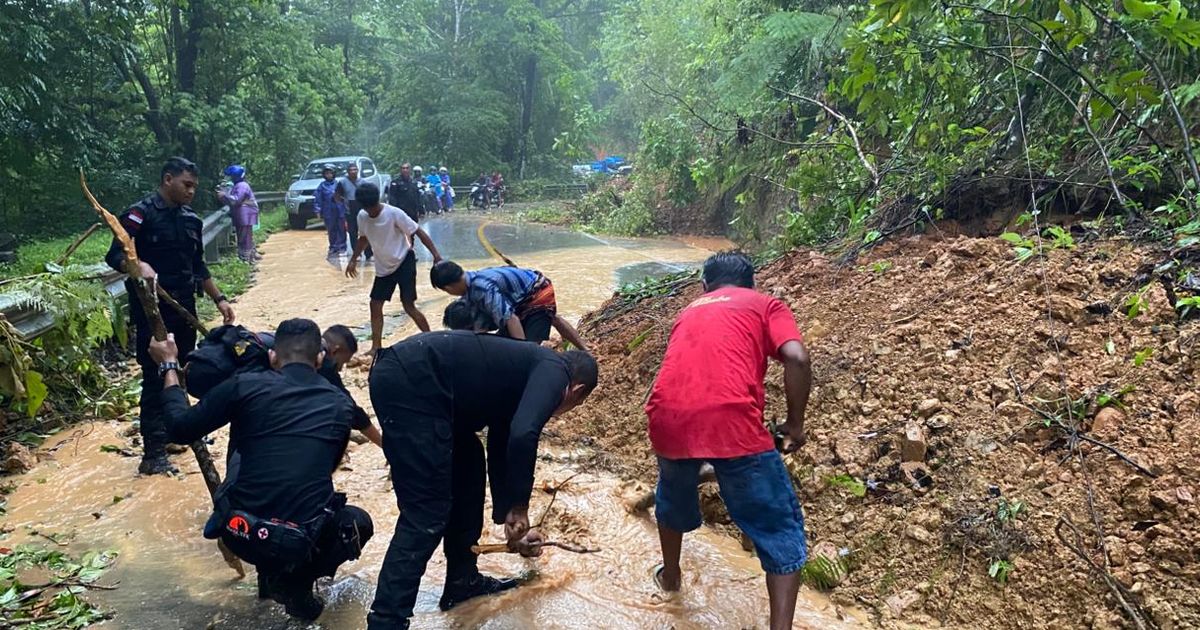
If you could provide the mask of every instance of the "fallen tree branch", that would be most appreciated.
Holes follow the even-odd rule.
[[[548,517],[559,492],[573,479],[583,472],[577,471],[549,490],[551,494],[551,499],[541,517],[533,527],[535,529],[540,529]]]
[[[156,292],[149,287],[157,285],[152,278],[144,278],[141,274],[140,262],[134,242],[115,216],[101,205],[88,188],[84,172],[80,168],[80,181],[83,192],[103,222],[107,224],[115,239],[121,244],[126,256],[126,272],[130,278],[132,287],[150,325],[154,339],[161,341],[167,339],[167,331],[160,312]],[[222,480],[204,441],[200,439],[190,444],[211,497],[215,498],[216,491]],[[223,543],[217,544],[227,564],[237,572],[241,578],[245,576],[245,571],[240,560]]]
[[[529,546],[536,548],[544,548],[551,547],[574,553],[585,554],[597,553],[602,550],[598,548],[592,549],[570,543],[555,541],[547,541],[540,543],[535,543]],[[506,553],[515,554],[519,552],[514,549],[510,549],[507,543],[489,543],[487,544],[473,545],[470,550],[478,555],[501,553]]]
[[[846,128],[853,142],[860,161],[871,174],[874,186],[878,188],[880,181],[880,176],[878,171],[867,159],[854,126],[846,117],[817,99],[793,93],[774,86],[769,86],[775,91],[781,94],[816,105],[841,122]]]
[[[1079,440],[1098,446],[1107,450],[1118,457],[1122,461],[1128,464],[1140,472],[1152,478],[1158,478],[1156,474],[1137,463],[1123,453],[1115,447],[1079,432],[1074,432],[1073,438]]]
[[[161,286],[157,286],[157,293],[159,298],[165,303],[170,306],[194,329],[203,337],[207,335],[209,331],[196,317],[176,300]]]
[[[61,266],[65,265],[68,260],[73,253],[89,238],[103,225],[99,223],[96,223],[91,226],[69,246],[56,262],[57,265]]]
[[[1055,527],[1055,533],[1061,544],[1086,563],[1093,572],[1099,575],[1135,626],[1139,630],[1150,630],[1151,626],[1147,622],[1132,596],[1114,576],[1094,561],[1084,552],[1082,535],[1077,526],[1064,515],[1060,515],[1059,519]],[[1074,537],[1074,542],[1068,540],[1063,532],[1064,528],[1069,529]]]

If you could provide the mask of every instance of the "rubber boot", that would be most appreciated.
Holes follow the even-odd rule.
[[[165,454],[150,456],[144,456],[138,468],[139,474],[150,475],[164,474],[171,475],[178,474],[180,470],[173,466]]]
[[[521,581],[514,578],[499,579],[477,573],[469,578],[452,581],[446,584],[439,602],[439,608],[443,611],[447,611],[461,603],[476,597],[500,593],[514,588],[520,585]]]

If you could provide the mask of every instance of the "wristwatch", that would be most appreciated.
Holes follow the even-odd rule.
[[[212,299],[214,304],[218,305],[222,302],[228,301],[227,297],[223,293]]]
[[[167,372],[173,370],[177,371],[181,368],[177,361],[167,361],[159,364],[158,369],[158,373],[160,377],[164,377]]]

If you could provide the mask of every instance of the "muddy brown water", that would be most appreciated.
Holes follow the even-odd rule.
[[[369,444],[351,445],[347,460],[335,477],[336,486],[373,515],[376,533],[359,560],[344,566],[334,582],[321,585],[330,605],[318,623],[310,626],[290,620],[278,605],[256,600],[253,576],[239,581],[200,531],[211,506],[194,461],[188,454],[173,457],[185,474],[177,478],[137,476],[137,459],[100,451],[105,444],[126,446],[129,422],[99,422],[67,430],[49,439],[40,451],[45,459],[31,471],[16,478],[5,519],[8,545],[29,542],[51,545],[44,534],[68,541],[66,550],[118,549],[120,558],[102,581],[119,585],[116,590],[90,592],[91,600],[116,614],[105,626],[120,628],[362,628],[398,512],[382,451]],[[685,585],[682,595],[666,601],[657,594],[649,573],[660,557],[652,519],[625,510],[632,488],[590,465],[588,454],[544,444],[530,516],[536,519],[550,500],[543,487],[567,480],[544,527],[549,537],[573,541],[602,551],[586,556],[549,548],[540,559],[526,560],[504,554],[482,556],[479,567],[486,573],[504,575],[526,572],[533,576],[528,584],[503,595],[471,601],[446,614],[437,610],[445,559],[435,553],[422,584],[413,628],[749,628],[766,626],[767,600],[758,562],[729,537],[703,529],[687,537],[684,557]],[[495,264],[479,241],[480,225],[485,238],[520,264],[538,268],[554,280],[561,314],[574,321],[608,297],[617,283],[695,265],[709,250],[670,240],[597,239],[547,227],[496,224],[475,216],[432,219],[424,224],[444,254],[470,268]],[[309,231],[280,233],[267,240],[256,286],[235,303],[240,323],[267,330],[286,317],[305,316],[324,326],[342,322],[369,331],[366,297],[373,275],[369,267],[354,281],[324,260],[324,234]],[[818,594],[803,591],[795,627],[834,628],[858,626],[862,618],[840,611]],[[419,304],[436,328],[448,297],[427,287],[428,255],[421,249]],[[387,341],[394,342],[416,331],[396,303],[389,306]],[[364,370],[351,368],[345,376],[360,403],[369,409]],[[226,432],[219,431],[211,448],[219,463],[223,461]],[[502,528],[487,524],[483,542],[501,540]]]

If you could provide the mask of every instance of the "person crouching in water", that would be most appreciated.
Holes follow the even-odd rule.
[[[163,412],[170,440],[185,445],[230,424],[229,448],[240,453],[240,468],[233,482],[216,499],[215,512],[222,524],[218,536],[235,554],[258,569],[258,595],[283,604],[288,614],[311,622],[321,615],[325,604],[313,591],[316,578],[333,575],[341,564],[359,557],[362,548],[373,534],[373,523],[365,510],[346,504],[346,495],[334,491],[332,476],[346,449],[351,428],[352,400],[316,373],[323,360],[321,332],[313,321],[293,318],[278,325],[270,360],[275,369],[240,373],[220,384],[191,407],[178,379],[179,355],[172,334],[164,341],[150,341],[149,351],[164,377]]]
[[[587,347],[573,326],[557,314],[557,306],[553,283],[539,271],[512,266],[486,268],[467,273],[456,262],[445,260],[433,265],[430,271],[431,284],[438,289],[463,298],[478,312],[488,315],[502,336],[539,343],[547,341],[552,327],[567,341],[577,348],[586,351]]]
[[[753,543],[766,574],[771,630],[791,629],[801,572],[806,560],[806,542],[801,508],[787,470],[771,433],[764,426],[764,378],[769,357],[783,363],[788,420],[782,425],[782,450],[789,453],[803,444],[805,412],[811,386],[811,361],[789,308],[780,300],[754,291],[754,267],[745,255],[730,252],[713,255],[703,264],[702,279],[705,293],[682,310],[672,328],[663,362],[645,407],[651,444],[658,458],[659,472],[655,508],[664,562],[654,570],[654,581],[666,592],[681,590],[680,558],[683,533],[697,529],[702,524],[696,488],[704,461],[713,465],[722,497],[733,520]]]

